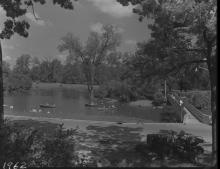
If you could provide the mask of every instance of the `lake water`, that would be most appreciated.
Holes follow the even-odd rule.
[[[110,121],[114,121],[135,122],[139,121],[146,122],[160,122],[162,110],[158,109],[154,109],[150,107],[130,106],[129,104],[115,104],[116,108],[109,109],[97,108],[85,107],[85,104],[88,103],[88,96],[87,87],[83,85],[69,85],[49,84],[34,84],[32,88],[29,92],[12,95],[5,95],[4,100],[5,108],[4,106],[5,114],[12,115],[46,117],[69,119],[97,120]],[[52,105],[55,104],[57,108],[40,108],[39,104],[47,104],[47,103]],[[11,107],[11,110],[9,106],[13,106],[13,110]]]

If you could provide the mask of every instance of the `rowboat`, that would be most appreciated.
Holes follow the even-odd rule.
[[[40,104],[40,107],[43,108],[56,108],[56,106],[54,105],[44,104],[46,105]]]
[[[86,102],[85,106],[88,107],[96,107],[98,105],[96,104],[87,104]]]

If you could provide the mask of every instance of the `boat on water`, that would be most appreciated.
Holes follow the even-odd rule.
[[[95,104],[85,104],[86,107],[97,107],[99,105]]]
[[[40,104],[40,107],[43,108],[56,108],[56,106],[54,105],[44,104]]]

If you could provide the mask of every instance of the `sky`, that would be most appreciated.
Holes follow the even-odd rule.
[[[35,5],[36,16],[41,19],[36,20],[30,10],[24,18],[29,22],[31,26],[29,30],[29,37],[25,38],[15,35],[9,40],[2,40],[3,55],[3,59],[12,65],[14,65],[17,57],[21,56],[23,54],[28,54],[33,57],[54,59],[57,58],[64,62],[66,53],[61,53],[57,50],[57,46],[61,43],[60,38],[70,32],[79,37],[82,42],[86,42],[90,31],[101,31],[102,26],[106,24],[111,24],[117,27],[122,36],[122,40],[121,44],[118,48],[119,51],[126,52],[134,52],[137,42],[150,40],[150,31],[147,26],[151,21],[145,18],[144,22],[138,22],[138,16],[132,13],[133,6],[124,7],[115,0],[79,0],[78,2],[74,2],[74,10],[66,10],[51,4],[53,2],[49,1],[49,3],[43,6],[39,5]],[[5,19],[5,14],[2,8],[0,8],[0,28],[1,28]]]

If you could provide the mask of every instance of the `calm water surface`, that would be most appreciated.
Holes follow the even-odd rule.
[[[29,92],[25,93],[21,93],[13,95],[5,95],[4,100],[5,108],[5,114],[14,115],[26,116],[49,117],[55,117],[67,119],[75,119],[96,120],[113,121],[117,121],[136,122],[140,120],[144,122],[159,122],[161,118],[161,110],[156,110],[151,107],[143,107],[131,106],[127,104],[116,104],[116,108],[108,110],[97,108],[91,108],[83,106],[88,102],[88,95],[86,86],[80,85],[64,85],[60,86],[59,84],[35,84]],[[47,108],[40,108],[39,104],[55,104],[56,108],[51,109]],[[13,106],[13,109],[10,109],[9,106]]]

